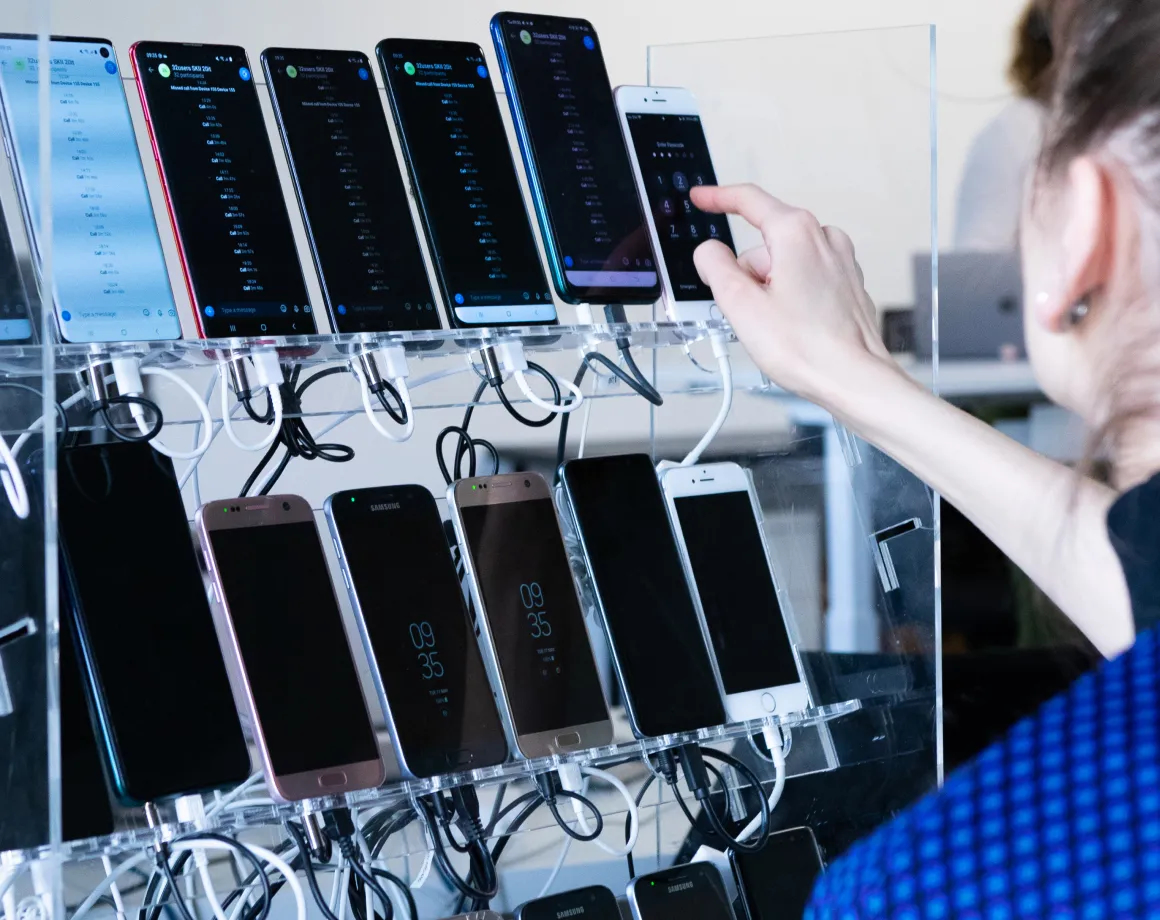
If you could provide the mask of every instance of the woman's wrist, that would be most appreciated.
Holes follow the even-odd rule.
[[[873,440],[872,433],[899,411],[903,411],[908,398],[931,395],[901,368],[893,359],[863,353],[847,361],[837,364],[836,369],[810,389],[815,390],[808,398],[829,412],[839,421],[863,437]]]

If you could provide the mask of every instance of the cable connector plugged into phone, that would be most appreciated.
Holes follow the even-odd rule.
[[[253,452],[267,449],[281,434],[283,415],[283,405],[279,388],[284,380],[276,350],[256,350],[248,355],[248,361],[253,368],[259,387],[266,390],[273,412],[273,416],[268,434],[256,443],[246,444],[239,439],[233,428],[232,413],[235,409],[229,405],[229,391],[232,389],[239,404],[247,404],[254,394],[250,386],[247,364],[247,356],[230,353],[219,367],[223,380],[221,387],[221,409],[223,426],[230,441],[239,449]],[[228,379],[230,386],[224,385]]]
[[[575,763],[567,763],[560,766],[557,770],[561,789],[587,797],[587,786],[586,777],[600,779],[618,791],[626,803],[627,823],[627,839],[623,847],[614,847],[599,839],[599,832],[593,833],[589,826],[584,804],[580,798],[572,799],[573,811],[580,831],[584,834],[593,834],[592,841],[605,852],[616,857],[623,857],[633,853],[639,834],[639,810],[633,795],[624,783],[612,773],[589,766],[581,766]]]
[[[572,403],[567,405],[561,395],[560,382],[552,374],[539,364],[527,361],[523,351],[523,345],[518,339],[481,347],[479,354],[485,380],[495,391],[501,403],[512,418],[528,427],[536,428],[548,426],[562,413],[571,412],[581,404],[583,396],[569,384],[564,383],[578,398]],[[514,379],[527,399],[548,413],[543,419],[532,419],[522,414],[511,402],[504,389],[505,378],[510,377]],[[553,402],[549,403],[537,396],[531,389],[527,379],[528,372],[535,373],[546,381],[552,390]],[[482,383],[476,401],[484,388]]]
[[[392,441],[401,442],[410,438],[414,430],[414,413],[406,378],[410,375],[404,346],[397,344],[390,344],[362,351],[351,361],[351,368],[359,382],[364,410],[371,424],[380,435]],[[397,432],[385,427],[377,420],[371,400],[372,395],[376,398],[382,409],[401,427]],[[394,399],[394,406],[387,398],[388,393]]]
[[[110,429],[123,440],[148,440],[153,449],[164,456],[181,460],[196,460],[206,453],[213,441],[213,421],[208,405],[198,392],[179,375],[165,368],[143,367],[136,356],[116,356],[110,360],[119,397],[109,398],[103,380],[100,387],[105,389],[105,413],[109,404],[119,399],[125,401],[141,435],[126,439],[115,427]],[[202,422],[198,444],[191,450],[178,450],[165,444],[157,437],[163,424],[163,415],[155,401],[146,398],[143,377],[156,376],[168,380],[180,388],[194,403]],[[101,373],[89,374],[96,393],[96,381],[101,380]],[[152,425],[147,421],[150,412],[156,417]]]
[[[571,392],[573,399],[566,403],[561,402],[557,393],[554,403],[548,403],[533,392],[527,379],[527,372],[533,369],[541,376],[548,377],[553,376],[540,366],[526,360],[523,347],[523,343],[517,340],[511,340],[494,345],[496,354],[504,371],[512,376],[523,394],[533,405],[550,412],[564,414],[573,412],[583,404],[583,395],[579,389],[568,381],[553,379],[557,385],[561,384]],[[559,386],[553,387],[554,394]]]

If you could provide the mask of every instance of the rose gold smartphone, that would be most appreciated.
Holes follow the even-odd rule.
[[[235,698],[259,750],[268,788],[276,799],[293,801],[376,787],[384,781],[385,770],[334,591],[313,513],[305,499],[291,494],[216,501],[204,505],[197,513],[198,532],[215,594],[214,615]]]
[[[447,497],[475,603],[485,662],[498,698],[512,750],[530,760],[610,744],[613,731],[549,487],[544,478],[532,472],[460,480],[451,486]]]

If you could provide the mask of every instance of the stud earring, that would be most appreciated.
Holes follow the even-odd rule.
[[[1070,326],[1074,327],[1080,324],[1087,316],[1089,312],[1089,304],[1085,298],[1076,303],[1069,312],[1068,317]]]

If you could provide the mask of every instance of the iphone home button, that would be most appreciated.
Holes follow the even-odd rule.
[[[776,710],[776,698],[770,693],[766,692],[761,695],[761,702],[763,709],[770,714]]]
[[[566,732],[555,737],[556,746],[562,749],[575,747],[579,745],[581,741],[580,735],[575,732]]]
[[[326,788],[341,786],[347,784],[347,774],[342,771],[336,771],[322,774],[318,778],[318,782],[321,787]]]

